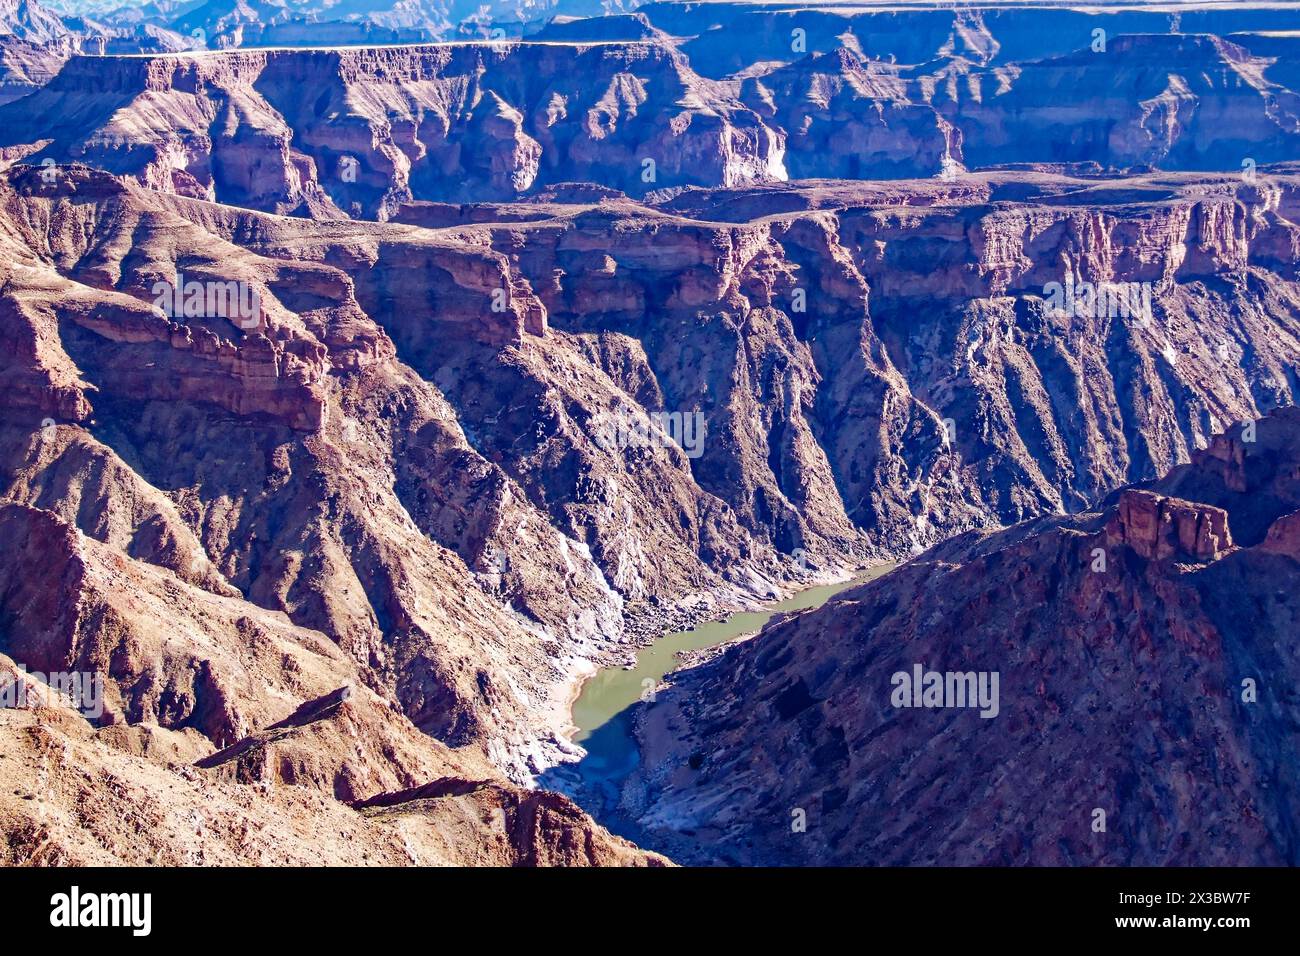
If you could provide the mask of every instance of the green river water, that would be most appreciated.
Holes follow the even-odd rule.
[[[678,665],[677,652],[716,647],[758,630],[777,613],[818,607],[841,591],[884,574],[894,566],[888,563],[861,572],[851,580],[805,589],[784,600],[767,605],[762,611],[737,613],[721,620],[702,623],[691,630],[669,633],[638,651],[635,667],[628,669],[616,665],[601,670],[584,684],[572,708],[572,720],[577,729],[573,739],[589,753],[576,767],[588,787],[615,799],[618,785],[635,769],[639,758],[630,723],[630,708],[640,700],[648,679],[653,686]]]

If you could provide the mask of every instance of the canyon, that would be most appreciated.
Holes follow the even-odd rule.
[[[0,39],[0,564],[0,674],[11,682],[63,671],[104,675],[104,712],[89,718],[64,702],[0,711],[0,860],[21,863],[593,865],[692,863],[1191,863],[1249,861],[1292,862],[1285,802],[1294,791],[1285,599],[1270,596],[1294,573],[1293,416],[1300,359],[1300,83],[1286,9],[1208,10],[1107,12],[1105,50],[1090,49],[1092,15],[1070,9],[857,11],[722,4],[655,4],[594,19],[555,18],[520,39],[375,47],[182,49],[96,56],[59,37]],[[582,758],[569,707],[590,673],[625,662],[658,634],[745,610],[897,560],[900,567],[666,677],[654,702],[632,708],[642,759],[609,814],[569,788]],[[1000,715],[888,708],[889,674],[913,667],[1001,672]],[[257,303],[249,313],[177,308],[176,283]],[[1260,707],[1233,711],[1229,692],[1248,676],[1261,685]],[[1091,808],[1109,810],[1110,838],[1089,837]],[[976,750],[978,761],[949,779],[946,760]],[[1195,837],[1190,807],[1213,817]]]

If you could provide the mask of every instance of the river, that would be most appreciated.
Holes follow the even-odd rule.
[[[703,623],[690,630],[666,634],[638,651],[634,668],[615,665],[600,670],[583,685],[572,709],[572,724],[578,729],[572,740],[586,748],[587,756],[575,766],[586,792],[611,808],[618,802],[618,790],[640,761],[631,726],[631,708],[640,700],[645,688],[652,688],[677,665],[678,652],[713,648],[758,630],[777,613],[819,607],[837,593],[881,575],[894,566],[885,563],[857,574],[851,580],[804,589],[784,600],[765,606],[761,611],[735,613],[725,619]]]

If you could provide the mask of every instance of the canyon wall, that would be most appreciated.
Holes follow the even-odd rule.
[[[1291,159],[1300,147],[1295,45],[1248,32],[1228,38],[1197,34],[1111,35],[1101,50],[1086,43],[1014,62],[986,65],[949,50],[924,61],[890,62],[849,42],[714,79],[696,71],[713,57],[651,30],[647,39],[574,42],[521,42],[320,50],[261,50],[124,57],[72,57],[51,81],[20,101],[0,106],[0,149],[26,148],[33,162],[83,162],[133,179],[156,190],[283,214],[386,219],[407,201],[503,201],[541,194],[564,183],[584,182],[655,201],[692,187],[732,187],[810,178],[876,179],[960,176],[966,168],[1024,165],[1068,171],[1211,170],[1236,173]]]
[[[87,671],[104,676],[103,709],[89,718],[60,703],[0,714],[14,792],[0,796],[7,862],[303,862],[316,818],[340,834],[318,859],[347,863],[663,864],[605,831],[564,797],[528,787],[581,752],[566,737],[576,684],[664,628],[724,614],[885,558],[915,560],[815,614],[780,620],[756,639],[682,676],[639,719],[646,758],[621,807],[653,845],[694,863],[1291,863],[1289,697],[1267,675],[1288,675],[1286,583],[1296,559],[1294,412],[1300,356],[1300,49],[1283,27],[1292,12],[1243,11],[1230,36],[1215,11],[1110,11],[1101,43],[1087,29],[1101,14],[1053,7],[1014,22],[995,10],[849,10],[658,3],[635,15],[548,25],[532,42],[97,56],[16,39],[0,46],[0,562],[0,673]],[[898,714],[878,688],[915,663],[1003,674],[1000,716]],[[1246,677],[1260,684],[1259,708],[1241,710],[1232,695]],[[236,46],[255,23],[235,17],[220,34]],[[1087,825],[1097,807],[1113,821],[1108,840]]]
[[[684,192],[661,209],[628,202],[514,205],[511,222],[480,206],[483,221],[427,228],[410,222],[454,220],[455,207],[405,204],[388,224],[282,218],[147,190],[82,167],[64,167],[50,184],[39,168],[13,166],[4,189],[5,284],[5,499],[54,512],[89,536],[215,594],[236,596],[330,638],[420,728],[455,747],[477,747],[522,781],[572,752],[561,733],[572,676],[687,595],[734,606],[872,557],[911,555],[952,534],[1054,511],[1078,511],[1119,483],[1150,478],[1186,459],[1221,426],[1293,402],[1299,341],[1294,264],[1296,180],[1282,169],[1256,182],[1169,174],[1108,184],[1044,175],[970,177],[965,181]],[[209,313],[167,315],[155,294],[178,275],[187,283],[244,283],[260,301],[252,324]],[[1132,302],[1080,297],[1092,286],[1142,290]],[[673,416],[699,424],[695,440],[661,430]],[[125,697],[142,701],[137,670],[116,676]],[[222,743],[241,730],[232,719],[208,729]],[[1053,301],[1052,284],[1072,289],[1069,302]]]

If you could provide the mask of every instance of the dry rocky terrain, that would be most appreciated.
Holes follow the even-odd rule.
[[[1285,598],[1272,595],[1294,565],[1293,446],[1300,334],[1300,60],[1283,11],[1165,13],[1113,11],[1104,52],[1089,49],[1090,14],[1053,7],[1031,26],[1003,11],[862,11],[665,3],[601,20],[554,20],[526,41],[382,47],[180,50],[160,33],[142,56],[75,56],[91,31],[11,3],[1,8],[0,166],[0,662],[6,675],[93,672],[104,677],[102,712],[84,718],[64,702],[0,711],[0,863],[664,864],[610,833],[564,796],[534,788],[546,769],[582,756],[567,734],[576,682],[668,625],[739,608],[881,559],[915,559],[820,611],[791,617],[684,675],[640,720],[647,760],[623,804],[651,845],[687,862],[1295,862],[1285,809],[1293,789]],[[945,717],[888,709],[888,676],[904,659],[1003,671],[1002,715]],[[190,13],[233,38],[253,22],[211,4]],[[173,307],[176,283],[252,308]],[[1229,695],[1244,676],[1260,682],[1259,706],[1243,711]],[[952,745],[980,753],[964,777],[946,775]],[[1111,812],[1110,840],[1089,837],[1087,810]],[[793,807],[814,824],[790,841]],[[1240,439],[1240,423],[1260,420],[1258,444]],[[664,433],[689,419],[697,442]],[[1195,836],[1192,807],[1214,816]]]

